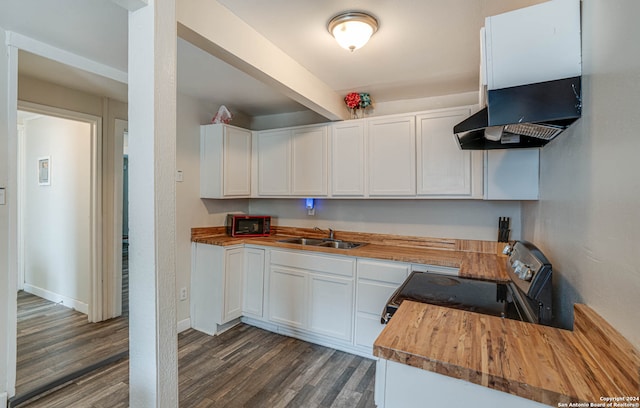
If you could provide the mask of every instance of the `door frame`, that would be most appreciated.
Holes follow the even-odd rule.
[[[90,208],[90,298],[88,304],[88,322],[97,322],[103,320],[103,299],[102,222],[102,118],[97,116],[19,100],[17,106],[18,110],[86,123],[90,125],[91,135]],[[24,278],[24,214],[19,209],[18,218],[18,266],[19,267],[18,276]],[[23,204],[25,183],[24,179],[18,179],[18,209],[22,208]],[[24,169],[24,141],[19,141],[18,146],[18,169]],[[20,176],[24,176],[23,172],[19,171]],[[18,286],[25,283],[18,282]]]
[[[111,267],[104,271],[103,296],[103,318],[106,319],[117,317],[122,314],[122,234],[123,208],[123,190],[124,186],[123,179],[124,174],[123,170],[124,156],[124,133],[128,131],[128,121],[116,118],[114,127],[113,142],[114,151],[113,158],[113,201],[111,205],[113,206],[113,234],[111,242],[106,244],[111,246],[110,250],[113,261]]]

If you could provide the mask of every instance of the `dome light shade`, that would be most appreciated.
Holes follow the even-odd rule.
[[[328,30],[334,37],[340,46],[348,50],[353,51],[360,48],[366,44],[371,36],[378,30],[378,22],[376,18],[368,14],[360,12],[344,12],[332,18],[328,24]]]

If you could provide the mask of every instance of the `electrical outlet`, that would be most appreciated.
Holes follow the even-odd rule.
[[[185,301],[187,298],[187,289],[186,287],[182,287],[180,290],[179,298],[181,301]]]

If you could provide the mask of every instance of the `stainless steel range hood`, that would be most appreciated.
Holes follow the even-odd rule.
[[[573,123],[581,116],[581,76],[487,91],[487,107],[456,125],[453,129],[461,149],[476,150],[540,147],[545,145]]]

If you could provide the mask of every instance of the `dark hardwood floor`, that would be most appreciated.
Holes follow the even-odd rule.
[[[207,407],[346,407],[351,408],[374,407],[373,396],[375,361],[265,331],[251,326],[240,325],[217,337],[209,336],[191,329],[179,334],[179,391],[180,407],[194,408]],[[87,375],[36,400],[20,406],[33,408],[84,407],[128,407],[128,360],[124,360]]]
[[[25,292],[21,291],[18,294],[17,333],[16,395],[20,395],[28,392],[56,379],[96,363],[106,358],[128,350],[128,322],[126,318],[119,318],[97,323],[89,323],[86,315],[76,311]]]
[[[129,273],[128,262],[128,240],[123,243],[122,264],[122,317],[98,323],[89,323],[86,315],[63,306],[22,291],[18,292],[17,325],[17,351],[16,396],[24,395],[55,380],[59,379],[128,350],[128,277]]]

